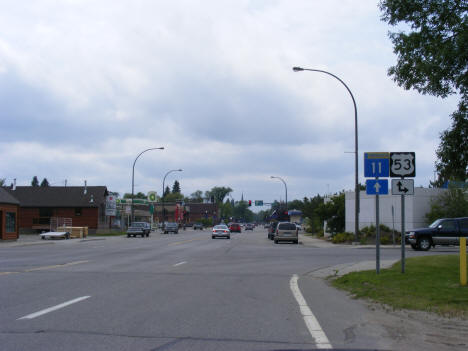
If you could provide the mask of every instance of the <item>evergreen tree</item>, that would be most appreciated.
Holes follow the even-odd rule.
[[[175,194],[179,194],[181,191],[180,184],[176,179],[175,181],[172,188],[172,193]]]
[[[47,179],[45,178],[44,178],[41,183],[40,186],[43,187],[48,187],[49,185],[49,183]]]
[[[31,186],[36,187],[40,186],[39,185],[39,182],[37,176],[34,176],[31,183]]]

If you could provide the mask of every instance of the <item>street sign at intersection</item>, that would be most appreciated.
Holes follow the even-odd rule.
[[[389,176],[389,152],[365,152],[364,155],[364,177],[381,177],[385,178]]]
[[[388,180],[386,179],[370,179],[366,180],[366,194],[369,195],[384,195],[388,194]]]
[[[415,152],[390,152],[390,177],[415,177]]]
[[[414,195],[414,180],[412,179],[392,179],[392,195]]]

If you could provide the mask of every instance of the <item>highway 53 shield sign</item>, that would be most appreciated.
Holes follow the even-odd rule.
[[[390,177],[415,177],[415,152],[390,152]]]

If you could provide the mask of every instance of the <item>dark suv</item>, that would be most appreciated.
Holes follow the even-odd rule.
[[[429,250],[431,246],[435,248],[435,245],[459,245],[459,237],[468,237],[468,217],[464,217],[460,218],[449,218],[439,219],[434,222],[427,228],[414,229],[405,233],[405,242],[410,244],[414,250],[421,250],[425,251]]]
[[[274,238],[275,233],[277,228],[278,222],[271,222],[268,228],[268,239],[273,240]]]

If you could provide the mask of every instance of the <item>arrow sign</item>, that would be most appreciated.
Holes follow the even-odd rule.
[[[412,179],[392,179],[392,195],[414,195],[414,180]]]
[[[384,195],[388,194],[388,180],[386,179],[370,179],[366,180],[366,194],[371,195]]]

